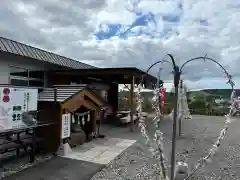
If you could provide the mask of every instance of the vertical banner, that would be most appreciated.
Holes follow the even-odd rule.
[[[160,90],[161,101],[162,105],[164,105],[166,101],[166,88],[161,87]]]
[[[70,113],[68,114],[63,114],[62,117],[62,126],[61,137],[62,139],[69,138],[70,136],[71,127],[70,129],[71,123],[71,115]]]

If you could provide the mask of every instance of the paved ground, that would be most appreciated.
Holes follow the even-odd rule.
[[[51,160],[43,163],[38,164],[30,168],[17,173],[11,176],[4,178],[4,180],[87,180],[90,178],[98,171],[104,166],[102,165],[88,162],[84,161],[76,160],[65,158],[60,157],[56,157]]]
[[[138,132],[130,133],[128,128],[111,128],[104,126],[102,131],[107,137],[125,139],[137,140],[137,142],[125,151],[113,161],[104,168],[103,165],[90,163],[88,162],[70,159],[60,159],[56,161],[54,159],[46,163],[40,164],[5,179],[8,180],[14,180],[18,178],[23,178],[17,180],[31,180],[29,179],[43,180],[48,179],[53,180],[60,179],[79,180],[85,180],[89,179],[94,180],[152,180],[158,179],[158,171],[157,160],[152,158],[147,148]],[[194,116],[192,120],[184,121],[183,136],[177,140],[177,149],[179,153],[177,157],[178,160],[184,157],[191,167],[193,167],[194,163],[203,155],[207,153],[213,142],[217,137],[220,130],[223,126],[224,119],[220,117]],[[240,133],[239,129],[240,125],[240,120],[238,120],[230,126],[226,140],[224,140],[218,152],[214,158],[212,163],[200,171],[198,171],[193,179],[232,180],[236,180],[240,179],[240,145],[239,141],[240,137]],[[163,131],[165,140],[165,153],[168,158],[170,157],[172,124],[171,120],[165,120],[161,122],[161,130]],[[153,130],[149,119],[147,121],[149,134],[152,134]],[[85,173],[86,174],[84,178],[78,176]],[[91,178],[90,177],[100,169],[102,169]],[[90,173],[88,169],[93,169]]]
[[[104,126],[102,131],[107,136],[103,139],[98,139],[84,144],[78,147],[72,149],[72,153],[68,154],[67,156],[61,157],[55,157],[50,160],[33,165],[27,163],[27,157],[13,160],[14,161],[4,165],[5,173],[6,174],[14,172],[14,174],[10,176],[4,178],[4,180],[32,180],[30,179],[39,180],[63,180],[67,179],[72,180],[88,180],[98,171],[106,165],[113,160],[127,148],[137,141],[133,139],[118,138],[122,136],[118,134],[125,130],[129,133],[129,129],[123,128],[114,128],[111,126]],[[22,166],[29,167],[23,170]],[[116,134],[111,136],[110,135],[116,133]],[[17,171],[22,170],[19,172]]]
[[[105,164],[105,165],[109,163],[113,160],[127,148],[129,147],[137,141],[135,140],[126,139],[118,138],[112,138],[108,136],[102,139],[97,139],[72,149],[72,152],[65,156],[64,157],[72,159],[85,161],[98,164]]]

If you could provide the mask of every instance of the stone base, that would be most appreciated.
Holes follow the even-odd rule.
[[[57,152],[57,155],[62,156],[66,156],[72,152],[72,150],[69,144],[67,143],[63,143],[65,144],[61,143]]]
[[[82,145],[86,140],[86,134],[82,131],[78,132],[71,133],[71,136],[69,142],[70,146],[73,147],[80,145]]]

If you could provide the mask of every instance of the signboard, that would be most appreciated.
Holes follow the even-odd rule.
[[[19,128],[20,127],[25,126],[24,122],[22,120],[22,113],[30,111],[35,111],[37,110],[38,90],[38,89],[21,88],[17,88],[9,87],[5,86],[7,87],[0,87],[0,128],[3,129]]]
[[[71,127],[70,129],[71,121],[71,115],[70,113],[68,114],[63,114],[62,117],[62,125],[61,138],[63,139],[68,138],[70,137]]]

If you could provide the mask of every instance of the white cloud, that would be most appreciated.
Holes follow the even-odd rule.
[[[135,15],[130,12],[126,9],[126,5],[127,5],[126,1],[112,0],[106,0],[106,6],[98,13],[97,14],[97,21],[98,21],[102,23],[115,23],[126,24],[130,24],[134,21],[135,17]]]
[[[0,35],[12,39],[33,45],[82,61],[103,67],[124,66],[134,66],[146,69],[152,63],[163,58],[166,53],[172,53],[176,59],[178,63],[182,64],[185,60],[198,56],[204,56],[205,54],[223,64],[235,78],[238,83],[240,75],[237,64],[240,56],[240,23],[239,19],[240,15],[240,5],[238,0],[166,0],[162,1],[156,0],[141,0],[139,6],[134,10],[145,12],[159,13],[162,15],[172,18],[180,16],[179,22],[167,21],[162,17],[158,16],[156,20],[156,31],[161,32],[165,32],[163,37],[158,37],[158,39],[152,39],[146,36],[135,37],[131,37],[126,40],[116,37],[106,40],[100,41],[95,39],[94,34],[98,25],[106,23],[114,23],[126,25],[130,25],[135,19],[135,15],[126,9],[127,1],[121,0],[87,0],[83,1],[71,0],[67,1],[59,0],[50,1],[22,0],[2,0],[0,8]],[[188,80],[187,84],[192,88],[211,88],[217,86],[216,78],[223,77],[221,70],[210,63],[196,62],[184,68],[184,77]],[[154,26],[151,24],[151,28],[141,27],[134,28],[134,34],[143,31],[147,31],[152,32]],[[163,73],[163,80],[170,80],[169,73],[171,70],[169,65],[164,65],[167,73]],[[206,26],[200,25],[200,22],[208,24]],[[105,26],[106,31],[110,29]]]

